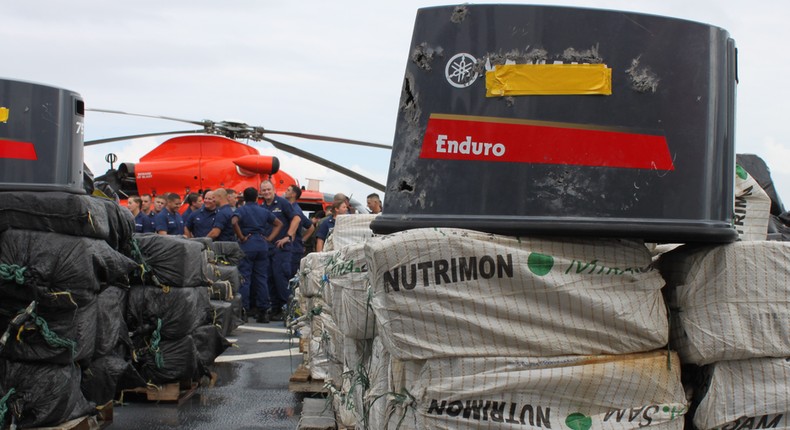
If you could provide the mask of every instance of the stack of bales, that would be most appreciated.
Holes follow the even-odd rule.
[[[210,298],[212,317],[213,323],[221,328],[223,336],[229,336],[243,321],[243,308],[239,291],[242,280],[238,267],[239,263],[244,257],[244,253],[237,242],[214,242],[206,238],[208,247],[208,264],[206,268]]]
[[[137,264],[126,256],[131,254],[130,241],[134,225],[131,213],[107,199],[59,192],[2,192],[0,198],[0,349],[0,426],[11,422],[20,427],[52,426],[89,413],[97,404],[111,400],[119,380],[133,370],[124,341],[128,337],[122,311],[129,286],[128,274]]]
[[[555,240],[499,236],[466,230],[437,228],[412,230],[372,239],[365,246],[380,348],[375,341],[372,357],[389,361],[370,365],[371,373],[388,380],[371,380],[366,419],[369,428],[511,428],[515,426],[580,429],[610,427],[660,426],[666,428],[682,428],[687,404],[680,380],[680,366],[676,354],[667,352],[668,322],[661,290],[664,281],[651,264],[651,255],[642,242],[614,240]]]
[[[209,280],[207,276],[211,251],[206,248],[203,243],[178,236],[166,236],[154,234],[135,234],[135,240],[139,250],[138,258],[142,268],[133,278],[127,311],[127,321],[135,354],[135,366],[144,381],[156,384],[196,380],[209,374],[208,367],[230,344],[222,334],[222,329],[215,324],[209,296]]]
[[[684,373],[694,394],[693,411],[693,427],[703,430],[721,428],[790,428],[787,415],[790,410],[790,277],[790,243],[765,241],[770,200],[749,175],[739,170],[735,188],[742,191],[736,197],[736,222],[742,241],[722,246],[684,246],[661,256],[659,264],[668,286],[667,294],[672,320],[671,345],[676,348],[684,365]]]
[[[370,342],[376,330],[372,312],[368,306],[368,270],[364,255],[364,241],[372,236],[369,224],[375,215],[349,215],[338,217],[334,230],[328,238],[324,252],[310,254],[302,260],[300,274],[300,286],[297,290],[297,296],[306,322],[301,330],[302,337],[308,341],[307,364],[313,377],[324,380],[332,396],[342,425],[353,428],[357,421],[354,407],[363,405],[361,401],[353,399],[352,395],[361,396],[364,388],[357,388],[356,379],[361,374],[355,370],[364,363],[362,356],[371,349]]]

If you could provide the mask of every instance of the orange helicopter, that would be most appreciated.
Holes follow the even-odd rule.
[[[139,138],[173,134],[188,134],[168,139],[140,158],[139,163],[121,162],[115,170],[117,158],[114,154],[108,154],[105,160],[110,163],[110,169],[103,175],[96,177],[95,181],[105,181],[124,201],[128,196],[147,194],[155,196],[174,191],[183,197],[192,192],[199,192],[206,189],[228,188],[240,191],[248,187],[259,187],[262,180],[269,179],[274,183],[276,193],[280,195],[291,185],[300,186],[303,191],[298,202],[305,212],[314,212],[331,206],[333,194],[302,187],[297,180],[280,169],[280,163],[276,157],[261,155],[257,149],[235,139],[243,139],[268,142],[278,149],[309,160],[352,178],[383,192],[384,185],[331,161],[297,148],[269,138],[265,134],[276,134],[302,138],[388,149],[388,145],[320,135],[272,130],[251,126],[241,122],[192,121],[169,117],[145,115],[104,109],[85,109],[89,111],[156,118],[199,125],[203,129],[152,133],[114,137],[83,142],[85,146]],[[366,211],[364,205],[352,200],[352,205],[359,211]]]

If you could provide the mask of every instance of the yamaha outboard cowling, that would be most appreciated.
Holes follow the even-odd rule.
[[[83,181],[84,102],[79,94],[64,89],[28,82],[0,79],[0,190],[61,191],[84,194]]]
[[[387,185],[385,211],[370,225],[377,234],[421,227],[456,227],[514,235],[537,235],[630,237],[662,242],[730,242],[738,237],[732,226],[734,169],[734,119],[736,80],[736,51],[733,39],[721,28],[679,19],[616,11],[524,5],[464,5],[420,9],[417,15],[401,99]]]

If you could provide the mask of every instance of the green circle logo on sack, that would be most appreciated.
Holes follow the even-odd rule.
[[[740,179],[744,180],[748,178],[748,174],[745,169],[743,169],[740,165],[736,165],[736,174]]]
[[[577,412],[578,413],[573,413],[567,416],[565,420],[565,424],[572,430],[589,430],[592,425],[592,421],[591,417],[585,415]]]
[[[553,257],[549,255],[538,253],[530,253],[527,262],[529,270],[533,273],[539,276],[543,276],[549,273],[553,267],[554,263]]]

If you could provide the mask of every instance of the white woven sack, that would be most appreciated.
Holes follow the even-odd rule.
[[[372,352],[368,374],[370,385],[369,389],[364,393],[365,405],[368,411],[367,416],[367,429],[386,429],[385,414],[387,403],[386,394],[392,391],[389,385],[389,378],[391,358],[389,354],[384,347],[380,337],[376,336],[372,342]],[[365,423],[364,418],[361,422]]]
[[[342,248],[342,247],[358,243],[363,243],[368,239],[374,235],[370,228],[370,224],[377,215],[371,214],[354,214],[352,215],[340,215],[336,218],[334,227],[331,233],[327,238],[325,245],[324,250],[333,250]]]
[[[346,336],[355,339],[373,339],[375,332],[375,320],[373,311],[368,305],[369,299],[368,272],[351,273],[335,278],[330,278],[330,284],[341,289],[340,300],[342,305],[333,307],[340,330]]]
[[[372,306],[386,346],[394,357],[405,360],[460,356],[553,356],[575,354],[618,354],[648,351],[667,345],[668,325],[664,301],[660,291],[663,281],[658,271],[652,269],[650,253],[641,242],[610,240],[577,240],[557,241],[500,236],[459,229],[416,229],[368,240],[365,247],[373,291]]]
[[[790,429],[788,417],[790,410],[790,362],[784,358],[764,358],[747,360],[725,361],[714,364],[707,393],[698,406],[693,419],[695,427],[700,430],[717,429]]]
[[[669,361],[665,350],[648,353],[617,356],[573,356],[549,358],[504,358],[500,357],[460,358],[428,360],[409,391],[414,401],[401,407],[413,410],[402,423],[400,429],[556,429],[571,430],[656,428],[681,430],[688,404],[680,378],[680,362],[674,353]],[[394,428],[392,421],[399,418],[397,411],[390,419],[389,428]]]
[[[313,317],[311,327],[311,338],[309,344],[309,351],[308,355],[310,372],[313,379],[321,379],[339,386],[342,382],[343,362],[343,354],[344,348],[343,341],[343,337],[331,315],[322,313]]]
[[[726,360],[737,360],[762,357],[790,357],[790,243],[774,241],[751,241],[716,246],[694,247],[685,246],[662,256],[658,264],[668,284],[668,298],[673,320],[680,324],[673,324],[671,345],[677,349],[683,361],[700,365]]]
[[[302,293],[305,297],[313,297],[321,294],[324,282],[325,269],[328,261],[333,257],[334,253],[326,252],[314,252],[305,256],[300,262],[300,270],[299,272],[300,286]]]
[[[734,218],[733,223],[739,235],[739,239],[743,241],[766,241],[770,216],[771,199],[760,186],[753,176],[740,166],[736,166],[734,206]]]

